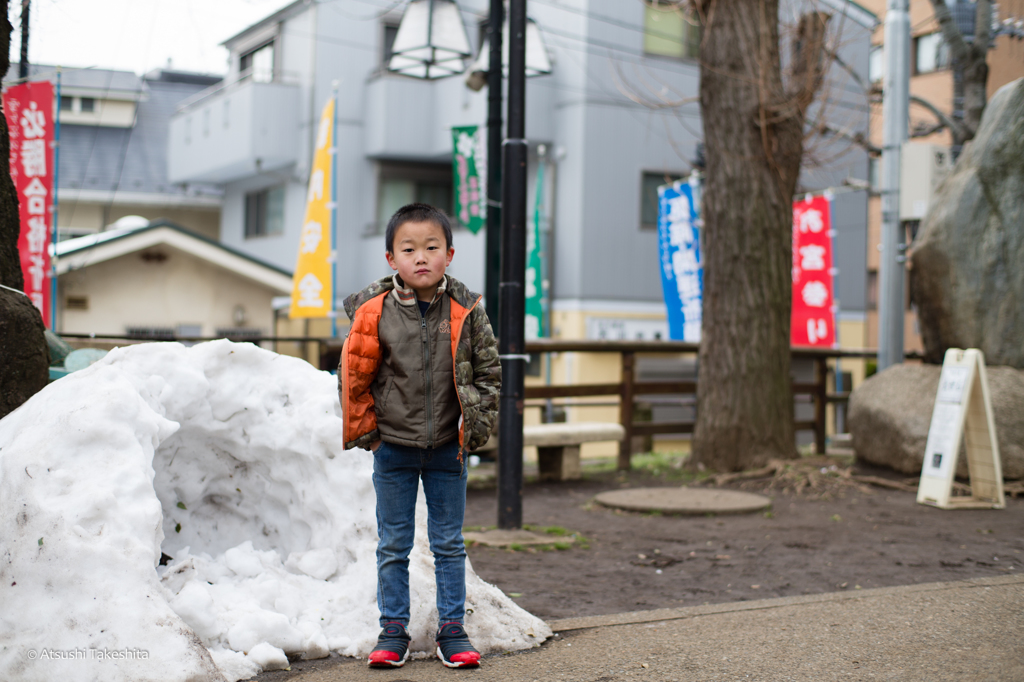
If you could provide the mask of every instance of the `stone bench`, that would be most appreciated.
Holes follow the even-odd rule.
[[[578,480],[582,478],[580,455],[581,443],[610,441],[619,442],[625,437],[624,429],[620,424],[600,422],[574,422],[570,423],[550,423],[524,426],[523,439],[524,446],[536,446],[538,450],[539,480]]]

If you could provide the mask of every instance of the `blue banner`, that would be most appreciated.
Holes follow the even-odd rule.
[[[701,337],[702,301],[702,267],[697,223],[698,213],[694,195],[694,188],[684,181],[658,188],[659,204],[658,233],[662,284],[667,313],[670,339],[699,343]]]

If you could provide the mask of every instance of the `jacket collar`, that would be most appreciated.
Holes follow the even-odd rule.
[[[413,306],[417,305],[417,296],[414,290],[405,286],[398,273],[392,276],[394,288],[391,291],[391,297],[401,305],[408,306]],[[436,301],[446,293],[448,276],[443,276],[439,283],[434,297],[431,302]]]
[[[373,282],[362,290],[352,294],[343,301],[344,308],[350,320],[354,319],[357,310],[366,302],[380,295],[388,293],[395,288],[396,275],[388,275]],[[470,291],[462,282],[449,275],[445,275],[445,292],[455,301],[465,308],[469,308],[481,298],[480,294]]]

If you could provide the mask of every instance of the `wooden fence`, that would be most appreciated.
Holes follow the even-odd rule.
[[[670,422],[656,423],[635,421],[636,395],[677,395],[696,396],[698,384],[694,381],[636,381],[636,355],[641,354],[698,354],[699,344],[674,341],[621,341],[599,340],[575,341],[550,339],[526,342],[526,353],[555,353],[570,352],[619,354],[621,358],[621,377],[618,383],[529,386],[525,388],[524,399],[546,399],[603,396],[617,396],[619,400],[619,420],[626,432],[619,447],[618,469],[629,469],[634,436],[693,433],[694,422]],[[809,397],[814,404],[814,419],[807,421],[794,421],[795,430],[814,430],[816,452],[824,455],[826,444],[826,410],[829,403],[847,403],[850,391],[829,392],[827,360],[837,358],[876,358],[876,351],[802,348],[792,348],[793,359],[811,359],[814,364],[814,380],[808,383],[794,382],[792,386],[794,397]]]
[[[646,395],[672,395],[689,396],[696,400],[697,386],[696,381],[636,381],[636,355],[698,354],[699,344],[674,341],[637,341],[541,339],[527,342],[525,350],[528,354],[549,353],[612,353],[620,355],[621,377],[618,383],[526,386],[524,396],[526,400],[613,396],[618,398],[619,420],[625,430],[625,435],[619,447],[618,468],[629,469],[634,436],[693,433],[694,422],[666,422],[656,423],[636,421],[636,397]],[[852,350],[792,348],[793,359],[811,359],[814,364],[814,380],[808,383],[793,382],[793,397],[809,398],[815,407],[813,420],[793,422],[796,430],[814,430],[816,452],[824,455],[826,443],[826,405],[847,402],[851,391],[829,392],[827,360],[839,358],[877,358],[877,352],[872,350]],[[277,342],[316,344],[322,364],[334,362],[328,369],[336,368],[336,355],[340,348],[340,340],[311,337],[285,337],[265,336],[231,339],[236,341],[271,342],[276,347]],[[215,340],[207,337],[172,337],[156,339],[119,335],[68,334],[60,335],[74,345],[91,345],[98,342],[133,343],[156,341],[174,341],[197,342]],[[909,360],[917,355],[912,353],[907,355]]]

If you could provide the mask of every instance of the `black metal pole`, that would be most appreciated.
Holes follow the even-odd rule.
[[[21,42],[19,72],[19,79],[26,79],[28,75],[29,65],[28,56],[29,34],[30,0],[22,0],[21,27]]]
[[[485,305],[494,333],[500,337],[499,306],[499,284],[501,268],[501,211],[500,207],[502,171],[502,51],[502,28],[504,20],[504,0],[491,0],[488,33],[489,50],[487,144],[487,203],[485,249]]]
[[[528,358],[525,354],[525,290],[527,195],[527,142],[525,138],[525,56],[526,0],[511,0],[509,14],[510,38],[507,137],[504,143],[504,179],[502,197],[502,259],[499,309],[501,328],[499,347],[503,376],[500,400],[498,467],[498,527],[504,529],[520,528],[522,524],[522,480],[524,369]]]

